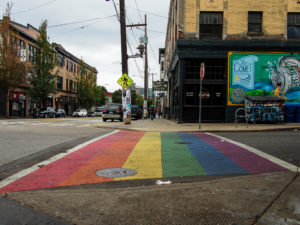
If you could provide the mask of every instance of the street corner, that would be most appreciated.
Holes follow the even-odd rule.
[[[26,170],[20,172],[10,177],[0,181],[0,193],[14,192],[18,191],[87,184],[108,182],[124,180],[155,179],[178,177],[228,175],[242,175],[261,174],[293,170],[292,165],[235,142],[211,134],[195,132],[194,133],[184,132],[148,132],[121,130],[117,130],[110,133],[73,148],[46,161],[40,163]]]

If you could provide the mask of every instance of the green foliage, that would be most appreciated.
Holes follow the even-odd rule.
[[[96,106],[100,106],[105,105],[106,99],[105,92],[107,92],[107,89],[103,86],[96,86],[95,90],[96,100]]]
[[[56,80],[58,71],[54,72],[54,68],[56,64],[55,58],[54,56],[54,52],[51,45],[48,40],[47,33],[47,22],[48,21],[44,20],[39,28],[39,35],[37,39],[36,45],[38,50],[34,56],[36,60],[33,66],[34,72],[30,78],[31,87],[30,88],[31,96],[40,103],[40,107],[45,107],[47,97],[50,93],[54,93],[56,89]]]
[[[77,86],[77,93],[76,91],[77,100],[80,106],[90,110],[90,108],[99,103],[96,101],[100,101],[98,98],[98,94],[100,95],[99,97],[101,98],[101,95],[102,89],[97,87],[96,82],[96,78],[94,75],[94,71],[92,70],[88,71],[86,65],[83,61],[84,60],[80,60],[79,67],[79,74],[75,76],[75,78]]]
[[[122,104],[122,90],[119,89],[117,90],[116,91],[112,93],[112,99],[113,103],[118,103]]]
[[[135,90],[131,90],[131,104],[133,105],[137,105],[137,95]]]
[[[137,95],[136,100],[136,105],[137,105],[141,108],[143,109],[144,100],[143,96],[139,95]]]
[[[15,38],[11,36],[10,21],[10,16],[9,18],[11,6],[9,3],[6,10],[7,15],[0,23],[0,56],[1,54],[0,61],[0,84],[2,90],[6,95],[6,101],[8,104],[9,98],[8,93],[12,91],[16,88],[24,84],[26,80],[26,75],[28,71],[28,68],[25,63],[21,62],[19,57],[16,43]],[[6,115],[9,116],[8,106],[6,110]]]

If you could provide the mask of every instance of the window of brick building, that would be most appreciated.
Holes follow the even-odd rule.
[[[69,83],[67,78],[66,80],[66,91],[70,90],[69,89]]]
[[[70,88],[70,92],[73,92],[73,80],[68,81],[70,82],[69,87]]]
[[[290,39],[300,39],[300,13],[288,13],[287,26],[287,38]]]
[[[61,67],[63,67],[64,63],[64,60],[62,56],[61,55],[57,55],[57,65]]]
[[[200,29],[199,28],[200,33],[199,38],[201,39],[205,39],[222,40],[223,28],[223,13],[221,12],[200,12],[200,25],[199,23]]]
[[[57,90],[62,90],[63,86],[63,78],[61,76],[57,76]]]
[[[248,12],[248,34],[251,35],[262,35],[262,23],[263,13],[261,12]]]

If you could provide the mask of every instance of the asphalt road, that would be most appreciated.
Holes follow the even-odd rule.
[[[255,148],[266,153],[288,162],[296,166],[300,166],[300,130],[295,130],[293,131],[278,131],[256,132],[236,132],[232,133],[230,132],[218,133],[216,134],[230,139],[247,145]]]
[[[102,121],[101,118],[82,118],[78,119],[69,118],[65,119],[41,119],[19,120],[0,120],[0,180],[17,172],[18,171],[33,165],[71,148],[77,145],[107,133],[111,131],[93,127],[93,125]]]

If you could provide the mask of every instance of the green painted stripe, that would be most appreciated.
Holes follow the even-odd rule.
[[[185,144],[174,144],[177,142],[182,142],[182,140],[178,137],[176,133],[167,133],[163,132],[161,135],[162,160],[163,177],[187,176],[206,175],[206,173],[201,166],[194,157]]]

